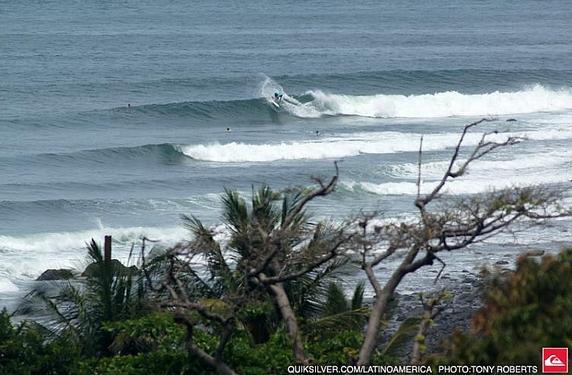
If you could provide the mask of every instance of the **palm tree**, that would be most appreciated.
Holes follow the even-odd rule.
[[[335,185],[337,176],[327,184],[320,183],[319,189],[301,189],[278,193],[265,186],[252,193],[250,204],[235,191],[226,190],[222,198],[224,223],[231,233],[228,241],[217,241],[213,232],[194,216],[183,216],[184,223],[193,233],[193,240],[186,245],[175,247],[164,260],[171,265],[166,274],[167,287],[172,298],[170,308],[189,306],[205,315],[207,310],[212,314],[214,303],[206,300],[215,298],[219,301],[216,305],[221,313],[215,320],[225,323],[229,318],[229,314],[241,317],[240,313],[248,306],[268,304],[269,300],[276,308],[277,314],[259,314],[257,327],[264,326],[271,330],[276,328],[276,322],[284,324],[292,340],[295,357],[300,362],[307,362],[303,349],[303,342],[296,315],[310,306],[302,298],[316,291],[316,286],[323,287],[331,274],[344,264],[341,259],[344,248],[352,238],[348,223],[337,225],[326,222],[312,222],[304,207],[316,197],[329,194]],[[206,272],[200,272],[194,264],[196,257],[202,257],[206,263]],[[251,332],[258,340],[269,335]]]
[[[48,314],[48,320],[43,324],[53,335],[69,334],[88,354],[107,354],[111,338],[101,326],[105,323],[129,318],[141,313],[143,301],[140,282],[138,290],[134,288],[136,283],[135,274],[132,268],[125,268],[116,261],[108,262],[104,260],[100,246],[93,240],[87,245],[88,255],[91,263],[88,267],[90,271],[83,280],[66,281],[63,285],[55,284],[56,293],[53,292],[53,286],[47,287],[43,285],[36,287],[27,297],[19,310],[26,313],[41,312]]]

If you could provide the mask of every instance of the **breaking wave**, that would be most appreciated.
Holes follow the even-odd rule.
[[[560,111],[572,108],[572,89],[568,88],[553,89],[538,84],[516,91],[498,91],[476,94],[469,94],[457,91],[443,91],[422,94],[400,95],[379,94],[373,95],[349,95],[329,93],[320,89],[310,90],[301,95],[288,95],[283,87],[269,77],[265,77],[259,86],[256,98],[221,101],[196,101],[160,104],[153,104],[113,109],[114,113],[129,116],[138,115],[165,117],[180,117],[200,119],[235,119],[239,118],[249,120],[268,119],[269,111],[278,112],[300,118],[317,118],[325,116],[354,116],[378,118],[433,118],[457,116],[484,116],[505,115]],[[286,100],[282,101],[278,110],[269,102],[275,92],[283,93]]]
[[[355,134],[337,138],[325,138],[319,141],[305,141],[285,143],[265,144],[251,144],[234,142],[225,144],[218,144],[180,146],[181,152],[190,157],[197,160],[227,163],[250,162],[268,162],[280,160],[318,159],[352,157],[362,154],[382,154],[418,151],[421,134],[394,132],[379,132],[377,133]],[[567,139],[572,138],[572,131],[558,130],[547,130],[516,133],[500,133],[488,139],[504,140],[509,136],[519,136],[537,140]],[[443,150],[455,145],[459,137],[458,133],[444,133],[440,134],[425,134],[423,146],[425,151]],[[481,134],[471,133],[466,136],[464,145],[476,145],[481,138]]]
[[[572,180],[572,173],[563,173],[551,175],[543,174],[531,175],[513,176],[509,178],[487,179],[462,179],[450,181],[444,189],[443,193],[456,195],[461,194],[476,194],[494,190],[504,189],[516,186],[520,187],[537,185],[565,183]],[[363,182],[350,181],[346,182],[342,182],[342,186],[353,191],[360,190],[379,195],[413,195],[417,194],[417,186],[415,182],[391,182],[378,184],[369,182]],[[436,186],[437,182],[423,182],[421,190],[421,194],[427,194]]]
[[[519,114],[549,111],[558,111],[572,108],[572,90],[568,89],[552,90],[539,85],[535,85],[522,91],[508,92],[501,92],[497,91],[483,94],[465,94],[455,91],[440,92],[432,94],[416,95],[384,95],[358,96],[331,94],[318,90],[308,92],[314,99],[304,105],[314,109],[324,115],[346,115],[370,117],[391,118],[395,117],[406,118],[428,118],[458,116],[481,116]]]
[[[85,249],[86,242],[93,238],[97,240],[102,239],[104,235],[112,235],[114,242],[114,257],[124,262],[127,260],[132,243],[139,243],[142,236],[160,241],[164,245],[171,245],[187,237],[188,233],[183,227],[165,228],[135,227],[128,228],[106,228],[102,227],[97,229],[74,232],[48,233],[19,236],[0,235],[0,251],[3,261],[0,265],[0,293],[9,292],[15,292],[19,289],[13,281],[18,280],[28,280],[33,279],[49,268],[76,268],[84,262],[87,256]]]

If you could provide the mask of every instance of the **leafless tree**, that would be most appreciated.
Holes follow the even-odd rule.
[[[568,214],[559,207],[561,193],[543,186],[517,187],[475,195],[454,198],[443,194],[447,185],[451,180],[462,177],[472,163],[500,148],[515,145],[523,140],[519,138],[509,137],[501,141],[491,140],[497,132],[485,132],[464,161],[460,158],[464,140],[468,132],[487,120],[483,119],[465,126],[444,174],[431,191],[425,195],[421,194],[421,174],[422,140],[419,151],[418,193],[414,203],[418,211],[418,219],[411,222],[392,223],[376,225],[372,223],[371,217],[364,217],[360,225],[362,233],[361,265],[375,293],[374,301],[369,318],[363,344],[360,350],[358,362],[361,365],[369,364],[377,345],[381,319],[387,309],[388,303],[398,286],[406,275],[437,262],[442,266],[438,278],[446,264],[437,254],[444,251],[448,252],[460,250],[501,232],[516,222],[535,224],[544,220]],[[400,257],[400,264],[391,272],[387,281],[382,285],[376,272],[378,266],[392,256]]]

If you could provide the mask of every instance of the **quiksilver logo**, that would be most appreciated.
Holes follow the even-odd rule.
[[[547,348],[542,348],[542,373],[555,373],[564,374],[568,373],[568,348],[564,347],[551,347]]]
[[[545,366],[564,366],[565,364],[564,362],[555,355],[551,355],[547,358],[546,358],[544,362]]]

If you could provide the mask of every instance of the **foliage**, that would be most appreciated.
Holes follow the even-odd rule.
[[[327,316],[339,314],[346,312],[351,309],[346,299],[345,293],[340,285],[335,283],[331,283],[327,290],[327,297],[326,302],[323,308],[323,313]]]
[[[305,323],[304,328],[307,333],[314,338],[319,337],[323,338],[338,334],[340,330],[345,331],[358,331],[364,326],[370,309],[363,305],[364,282],[360,282],[356,285],[351,300],[347,298],[343,289],[339,283],[332,282],[323,289],[323,295],[317,294],[315,297],[319,303],[315,316],[307,317]]]
[[[331,284],[337,284],[348,273],[355,270],[355,266],[350,263],[348,258],[342,257],[333,261],[325,267],[319,268],[297,278],[285,282],[285,288],[293,308],[299,317],[303,319],[308,319],[322,315],[324,315],[324,306]]]
[[[184,327],[176,324],[170,315],[162,313],[154,313],[137,319],[105,323],[102,328],[109,333],[113,338],[110,348],[114,353],[123,355],[128,354],[146,353],[157,350],[161,350],[168,351],[177,349],[181,349],[181,344],[185,335]]]
[[[20,311],[25,313],[41,311],[49,314],[52,319],[46,324],[46,328],[54,333],[63,332],[74,335],[83,350],[88,354],[101,353],[106,355],[110,341],[109,334],[102,327],[104,323],[126,319],[141,314],[144,310],[143,306],[144,302],[141,284],[138,289],[134,279],[135,275],[132,269],[118,266],[118,262],[105,262],[99,245],[93,239],[87,248],[90,261],[90,272],[83,281],[76,280],[66,282],[62,285],[56,285],[55,295],[52,288],[40,285],[28,295],[25,303],[20,307]]]
[[[558,256],[544,256],[540,262],[528,257],[520,257],[515,273],[507,275],[495,275],[486,296],[484,308],[473,317],[473,330],[467,333],[455,332],[444,345],[444,352],[439,356],[432,358],[432,361],[442,363],[479,363],[500,364],[513,363],[537,365],[541,350],[545,346],[564,347],[572,347],[572,276],[572,249],[562,251]]]
[[[189,367],[189,361],[186,352],[180,350],[172,352],[159,351],[147,353],[140,353],[133,355],[118,355],[110,357],[97,358],[93,358],[80,363],[77,372],[80,375],[114,375],[118,374],[125,375],[146,375],[150,374],[157,375],[194,374],[198,375],[207,374],[212,374],[212,372],[203,371],[198,368],[194,368],[193,371],[188,371]]]
[[[212,369],[191,356],[184,350],[183,330],[168,314],[152,314],[142,318],[108,324],[104,326],[114,335],[114,347],[119,350],[115,356],[86,360],[80,366],[80,374],[149,374],[213,374]],[[294,360],[288,335],[282,330],[278,330],[263,344],[254,344],[247,331],[237,331],[225,349],[225,362],[239,374],[265,375],[269,373],[282,373]],[[361,332],[357,330],[338,330],[323,337],[317,337],[308,341],[306,346],[313,363],[320,364],[346,364],[355,362],[362,338]],[[217,337],[202,330],[198,330],[194,335],[195,343],[208,352],[212,352],[217,346]],[[389,357],[377,356],[375,364],[388,363]],[[129,344],[126,346],[118,345],[119,342]]]
[[[357,331],[344,331],[340,332],[332,332],[327,340],[315,340],[308,345],[316,363],[338,365],[352,363],[356,361],[360,346],[363,339],[361,332]]]
[[[231,233],[229,238],[221,239],[194,216],[183,216],[185,223],[193,235],[192,240],[173,247],[163,257],[142,266],[147,280],[162,297],[159,302],[162,308],[175,313],[179,321],[187,327],[187,349],[220,371],[228,363],[225,348],[237,330],[246,328],[255,344],[264,344],[279,328],[285,328],[290,338],[296,363],[305,363],[309,360],[304,351],[304,340],[298,318],[314,319],[319,312],[319,302],[332,275],[349,262],[341,259],[354,234],[347,223],[311,222],[305,208],[307,203],[316,197],[330,194],[337,180],[337,174],[327,185],[318,180],[319,187],[315,189],[300,189],[277,193],[265,185],[253,193],[249,204],[238,192],[226,190],[222,198],[224,223]],[[195,327],[208,326],[209,332],[219,336],[219,344],[215,351],[209,353],[194,344]],[[148,267],[158,268],[164,271],[159,277],[150,277],[147,271]],[[234,374],[232,369],[224,368],[224,374]],[[348,309],[344,299],[343,311]]]
[[[270,335],[275,332],[279,323],[279,318],[276,312],[275,308],[270,300],[260,302],[254,301],[246,304],[237,311],[237,316],[240,321],[249,334],[252,340],[256,344],[266,343],[270,338]]]
[[[79,359],[79,351],[75,346],[70,344],[67,336],[63,335],[53,340],[48,340],[43,329],[36,324],[24,322],[17,325],[13,325],[7,312],[3,310],[0,314],[0,375],[11,375],[16,374],[29,375],[60,374],[69,373],[71,369]]]
[[[174,321],[173,317],[165,313],[152,313],[139,318],[121,321],[104,323],[103,329],[110,334],[112,342],[110,347],[114,355],[106,357],[91,357],[86,359],[79,364],[78,372],[83,375],[98,374],[104,375],[121,374],[132,375],[139,374],[212,374],[212,371],[196,358],[190,358],[184,346],[185,328]],[[195,337],[199,345],[210,351],[216,346],[216,338],[204,332],[198,332]]]
[[[231,233],[229,241],[218,241],[211,230],[205,227],[199,219],[193,216],[182,216],[185,224],[193,234],[193,241],[184,249],[176,248],[176,255],[193,257],[202,256],[207,261],[208,277],[202,277],[190,266],[176,276],[183,274],[187,291],[191,296],[203,298],[210,296],[214,298],[232,297],[236,298],[248,295],[249,302],[266,300],[266,291],[251,280],[262,273],[269,277],[285,274],[289,271],[297,271],[305,266],[305,262],[309,262],[321,257],[340,233],[341,228],[323,223],[312,223],[301,204],[308,193],[304,190],[296,190],[283,193],[276,192],[266,186],[254,192],[249,203],[235,191],[226,190],[222,198],[224,223]],[[285,282],[301,281],[298,286],[291,285],[286,288],[292,290],[300,302],[313,291],[312,287],[320,283],[344,264],[331,262]],[[280,266],[287,269],[276,269]]]
[[[228,364],[240,374],[258,374],[262,375],[283,373],[288,366],[294,363],[290,342],[288,336],[284,331],[280,330],[273,335],[268,342],[260,345],[252,345],[246,336],[238,334],[229,345],[225,357]],[[332,365],[341,365],[355,363],[363,337],[362,333],[358,330],[342,330],[338,329],[322,337],[317,337],[307,340],[306,349],[313,364]],[[395,363],[395,359],[379,355],[375,356],[375,364]]]
[[[225,361],[239,374],[265,375],[267,374],[282,373],[290,365],[294,362],[290,341],[286,333],[279,331],[273,334],[267,342],[257,345],[253,345],[246,334],[237,333],[227,347],[225,354]]]

